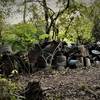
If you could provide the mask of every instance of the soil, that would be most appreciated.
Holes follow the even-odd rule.
[[[71,69],[67,68],[68,69],[60,71],[52,70],[48,69],[50,70],[45,69],[34,73],[35,74],[25,75],[20,75],[18,78],[18,84],[25,88],[27,86],[28,82],[33,81],[39,81],[42,89],[45,96],[46,100],[100,100],[100,67],[82,67],[84,68]]]

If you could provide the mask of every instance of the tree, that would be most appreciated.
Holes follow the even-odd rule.
[[[23,22],[26,23],[26,16],[27,6],[27,2],[28,1],[24,0],[23,5],[24,5],[23,18]]]
[[[49,12],[45,10],[44,10],[45,12],[45,19],[47,24],[46,25],[46,33],[49,34],[50,34],[51,29],[52,27],[55,28],[55,25],[57,24],[55,24],[57,20],[59,17],[60,16],[69,8],[69,2],[71,1],[67,0],[67,5],[61,10],[56,14],[54,12],[50,17],[50,21],[51,19],[50,23],[48,22],[49,20],[47,16],[46,15],[48,15]],[[47,9],[46,8],[46,6],[44,2],[44,9]],[[44,1],[45,1],[46,0],[44,0]],[[47,21],[47,19],[48,19],[48,20]],[[48,23],[49,23],[49,24],[48,25]]]
[[[65,12],[59,19],[59,27],[60,25],[59,29],[61,30],[58,37],[59,37],[59,38],[64,40],[66,38],[71,41],[76,42],[79,37],[81,38],[81,44],[83,41],[83,43],[85,42],[92,41],[93,38],[92,37],[91,31],[93,27],[93,20],[92,22],[89,18],[90,11],[88,11],[88,7],[84,5],[81,3],[73,2],[75,3],[71,5],[73,6],[69,6],[71,7],[67,10]]]
[[[3,27],[4,29],[5,24],[5,20],[11,13],[11,5],[14,4],[14,0],[0,0],[0,40],[1,44],[3,44],[2,37]]]
[[[59,17],[66,11],[69,7],[70,0],[65,1],[68,3],[62,8],[64,9],[62,9],[57,12],[56,12],[52,9],[49,7],[48,8],[47,1],[48,0],[43,0],[41,1],[37,0],[38,3],[42,6],[44,11],[45,25],[45,32],[46,34],[50,34],[52,27],[53,29],[55,28],[56,29],[56,22]],[[54,31],[56,30],[53,30],[53,32]]]
[[[13,51],[17,51],[15,50],[20,51],[25,51],[29,49],[29,46],[30,48],[33,44],[34,43],[39,41],[45,38],[46,37],[48,36],[43,34],[45,33],[40,32],[42,33],[37,33],[37,30],[35,26],[34,27],[32,23],[19,23],[21,24],[17,24],[12,26],[7,27],[7,30],[6,28],[5,33],[2,37],[3,41],[7,44],[10,44],[12,47]]]
[[[92,33],[95,38],[95,41],[100,41],[100,1],[98,0],[99,1],[96,0],[94,4],[92,6],[93,8],[91,9],[93,9],[91,13],[93,22],[94,22],[94,26],[92,30]]]
[[[92,36],[93,37],[95,38],[95,41],[100,41],[100,33],[99,35],[100,31],[100,26],[99,28],[100,20],[100,1],[98,0],[93,0],[95,1],[91,4],[87,6],[86,5],[82,5],[84,6],[84,10],[82,12],[84,15],[85,16],[92,22],[93,22],[93,26],[91,30]]]

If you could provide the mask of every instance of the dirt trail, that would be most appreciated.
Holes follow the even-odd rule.
[[[40,81],[42,89],[47,91],[45,91],[45,92],[48,99],[49,100],[100,100],[100,67],[96,68],[97,67],[88,67],[90,68],[85,68],[81,69],[81,68],[70,70],[72,69],[68,69],[65,71],[57,71],[51,70],[49,71],[45,70],[37,72],[29,76],[20,76],[19,81],[23,86],[28,85],[26,84],[30,81],[37,80],[35,81]]]

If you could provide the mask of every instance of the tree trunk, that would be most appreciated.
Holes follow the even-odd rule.
[[[99,18],[95,18],[96,20],[94,22],[94,26],[92,32],[93,35],[96,41],[100,41],[100,19]]]
[[[53,13],[50,17],[49,13],[51,12],[49,12],[50,8],[48,8],[47,3],[47,2],[48,1],[44,0],[42,1],[43,5],[42,5],[44,9],[45,17],[46,25],[45,26],[46,34],[50,34],[51,29],[53,26],[53,25],[58,18],[58,17],[62,15],[66,10],[67,9],[69,8],[69,2],[70,0],[67,1],[67,4],[64,9],[58,12],[56,16],[55,14]],[[53,16],[55,15],[55,17]],[[49,21],[50,19],[50,23]]]
[[[2,39],[2,32],[3,28],[1,26],[0,31],[0,45],[3,45],[4,43]]]
[[[48,13],[47,1],[45,0],[43,0],[43,5],[45,16],[46,25],[45,26],[46,34],[49,34],[48,28],[49,24],[48,20],[49,18],[48,14],[49,12]]]
[[[27,6],[27,2],[28,1],[24,0],[23,4],[24,6],[23,18],[23,22],[26,23],[26,14]]]

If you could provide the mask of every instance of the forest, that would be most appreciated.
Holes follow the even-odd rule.
[[[0,100],[100,100],[100,0],[0,0]]]

